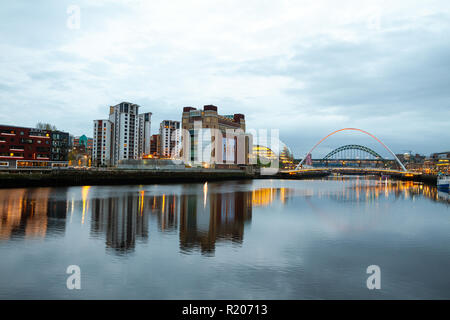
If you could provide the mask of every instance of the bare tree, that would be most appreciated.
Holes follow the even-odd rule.
[[[46,130],[57,130],[56,126],[53,125],[49,123],[46,123],[38,122],[36,126],[37,129]]]

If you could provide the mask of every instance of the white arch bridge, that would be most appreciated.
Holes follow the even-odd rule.
[[[372,173],[391,174],[397,174],[409,176],[417,174],[408,171],[404,165],[392,151],[382,141],[372,134],[363,130],[355,128],[344,128],[333,132],[322,138],[319,142],[315,144],[294,170],[286,170],[281,172],[293,174],[298,172],[319,171],[334,171],[343,173],[348,172],[372,174]],[[322,159],[313,161],[311,155],[314,150],[323,142],[330,137],[342,131],[356,131],[366,134],[387,150],[390,155],[392,155],[393,159],[385,159],[377,152],[367,147],[359,145],[353,144],[342,146],[332,151]],[[343,163],[347,162],[354,163],[356,162],[360,165],[351,167],[328,167],[329,162],[334,162],[336,163],[340,161]],[[376,164],[385,164],[378,167],[373,167],[361,166],[361,163],[371,163]],[[398,165],[399,169],[386,168],[386,163],[393,163]],[[312,162],[326,164],[326,167],[321,166],[317,167],[312,167]],[[309,166],[305,166],[305,162],[310,161]]]

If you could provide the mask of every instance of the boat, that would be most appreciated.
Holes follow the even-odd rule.
[[[437,185],[438,189],[443,190],[449,190],[450,182],[450,175],[444,174],[440,174],[437,179]]]

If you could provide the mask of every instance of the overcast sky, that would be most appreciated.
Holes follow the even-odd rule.
[[[433,152],[450,150],[450,4],[449,0],[342,1],[279,1],[251,0],[241,1],[153,0],[37,1],[16,0],[0,2],[0,123],[22,126],[34,126],[38,121],[49,122],[72,134],[92,136],[93,120],[107,117],[109,106],[124,101],[140,104],[142,112],[152,112],[154,133],[162,119],[180,120],[183,106],[217,105],[221,114],[245,113],[248,129],[279,129],[281,138],[294,152],[297,157],[304,155],[317,141],[332,131],[346,127],[357,127],[375,134],[397,153],[409,151],[428,154]],[[314,158],[345,144],[364,144],[381,152],[381,148],[360,133],[344,132],[324,142]],[[80,8],[80,23],[77,29],[76,11],[68,10],[72,4]]]

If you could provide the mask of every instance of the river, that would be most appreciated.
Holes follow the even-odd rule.
[[[388,181],[373,177],[340,177],[317,180],[250,180],[185,184],[5,189],[0,189],[0,299],[401,299],[450,299],[450,197],[434,187],[412,182]],[[72,265],[79,266],[81,290],[69,290],[66,285],[68,277],[67,268]],[[377,265],[380,270],[380,289],[369,290],[367,286],[367,267]]]

